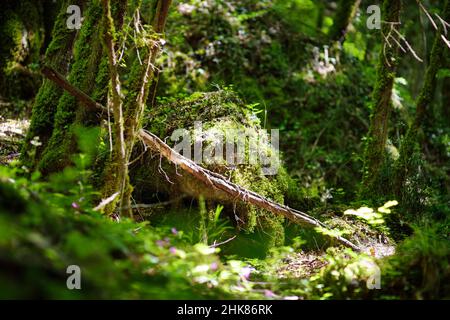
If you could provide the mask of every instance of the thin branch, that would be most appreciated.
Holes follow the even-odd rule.
[[[219,243],[215,243],[215,242],[211,245],[208,247],[215,248],[219,246],[227,243],[230,242],[236,238],[236,235],[224,241]]]
[[[140,130],[139,135],[148,146],[153,150],[160,153],[164,158],[177,165],[186,172],[199,181],[222,192],[224,196],[230,199],[236,198],[242,202],[251,204],[257,207],[265,209],[277,215],[281,215],[294,222],[310,228],[324,228],[330,230],[325,224],[303,212],[290,208],[282,204],[277,203],[254,192],[231,182],[221,175],[206,169],[198,165],[191,160],[181,155],[166,144],[154,134]],[[335,239],[340,243],[356,251],[360,251],[360,248],[348,240],[338,235],[328,235],[331,239]]]
[[[407,51],[395,37],[391,36],[391,38],[398,46],[404,53],[407,53]]]
[[[436,16],[441,23],[443,27],[445,36],[447,36],[448,31],[447,28],[448,27],[450,27],[450,24],[442,18],[436,13],[435,14]]]
[[[176,202],[185,198],[185,196],[181,196],[171,200],[163,202],[150,204],[135,204],[130,206],[131,209],[150,209],[162,207],[172,204]]]
[[[450,48],[450,41],[445,38],[444,35],[441,35],[441,37],[445,44]]]
[[[412,47],[408,42],[404,36],[397,30],[394,27],[393,29],[394,31],[400,38],[405,44],[408,48],[409,50],[418,61],[423,62],[423,61],[416,53]]]
[[[103,113],[106,109],[100,104],[96,102],[83,92],[77,88],[73,86],[59,73],[55,70],[48,66],[44,66],[40,72],[48,79],[55,83],[59,86],[65,90],[70,94],[78,99],[82,103],[90,109],[94,111]]]
[[[432,18],[428,11],[426,9],[422,4],[421,1],[417,0],[416,0],[421,9],[422,9],[430,21],[436,31],[438,30],[438,28],[435,22]]]

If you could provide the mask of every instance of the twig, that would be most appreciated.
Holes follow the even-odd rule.
[[[450,41],[445,38],[444,35],[441,35],[441,37],[445,44],[450,48]]]
[[[236,238],[236,235],[224,241],[219,243],[215,243],[209,246],[209,247],[214,248],[218,247],[219,246],[227,243],[230,242]]]
[[[422,9],[432,24],[435,30],[436,30],[437,32],[438,28],[435,22],[432,18],[428,11],[426,9],[422,4],[421,1],[417,0],[416,0],[421,9]]]
[[[130,206],[131,209],[150,209],[154,208],[163,207],[176,202],[185,198],[185,196],[181,196],[171,200],[163,202],[150,204],[135,204]]]
[[[450,24],[442,18],[436,13],[434,14],[436,15],[438,19],[441,23],[443,27],[445,36],[447,36],[448,31],[447,28],[448,27],[450,27]]]
[[[418,61],[423,62],[423,61],[416,53],[406,39],[399,31],[394,28],[393,27],[394,32],[399,36],[402,41],[403,39],[403,41],[408,48],[409,50]]]

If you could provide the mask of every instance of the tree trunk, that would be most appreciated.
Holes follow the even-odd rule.
[[[30,127],[22,149],[21,159],[23,164],[31,169],[35,169],[40,161],[43,153],[53,133],[54,121],[59,99],[63,93],[62,89],[57,86],[50,81],[45,79],[37,94],[33,107]],[[45,63],[65,76],[68,73],[76,31],[68,29],[66,25],[67,16],[66,11],[69,1],[65,0],[61,5],[61,10],[56,20],[52,34],[52,40],[46,52]],[[71,3],[82,6],[85,1],[80,0],[78,1],[71,1]],[[39,143],[31,144],[31,141],[36,140],[38,136]]]
[[[404,185],[409,173],[412,169],[410,161],[415,150],[420,150],[419,141],[419,131],[425,127],[427,122],[431,122],[433,117],[431,113],[431,105],[434,95],[437,82],[436,76],[444,61],[448,49],[441,39],[441,35],[443,30],[439,30],[436,34],[427,69],[423,86],[417,101],[416,114],[413,122],[410,126],[408,132],[403,140],[400,152],[400,157],[396,166],[394,190],[397,197],[401,198]],[[450,8],[448,0],[447,0],[444,6],[441,16],[447,22],[450,18]]]
[[[171,2],[166,0],[154,0],[144,5],[139,1],[128,4],[128,0],[112,1],[107,16],[100,0],[79,0],[74,3],[67,0],[62,5],[53,32],[53,39],[47,51],[43,71],[49,79],[56,81],[67,78],[70,85],[94,99],[97,103],[94,108],[106,103],[108,92],[108,84],[113,74],[116,81],[112,88],[116,89],[122,79],[127,79],[123,84],[126,97],[122,97],[119,89],[112,104],[120,103],[119,112],[123,111],[122,118],[117,114],[111,114],[111,128],[121,128],[123,137],[121,146],[118,139],[113,140],[113,152],[96,161],[101,163],[95,168],[98,188],[102,190],[104,195],[109,196],[117,191],[119,185],[125,196],[123,206],[128,207],[132,189],[128,182],[127,167],[142,118],[153,77],[154,65],[161,48],[159,36],[163,31]],[[33,110],[30,129],[23,150],[22,161],[33,170],[37,169],[45,175],[59,171],[72,164],[72,156],[79,152],[76,135],[79,127],[97,127],[101,125],[101,118],[96,110],[91,109],[88,100],[77,100],[68,92],[63,92],[49,80],[45,80],[39,91]],[[83,17],[81,30],[71,30],[67,28],[66,21],[69,16],[66,12],[68,4],[80,5]],[[139,26],[136,33],[142,32],[144,46],[138,42],[122,47],[122,41],[130,40],[129,31]],[[121,68],[118,64],[119,54],[124,57],[130,69]],[[143,27],[145,21],[149,21],[155,35],[148,34]],[[121,161],[121,170],[117,170],[119,145],[123,150]],[[118,51],[112,68],[107,54]],[[103,41],[109,33],[111,46],[103,46]],[[105,15],[112,24],[105,26]],[[106,146],[110,140],[104,135]],[[39,144],[32,140],[39,136]],[[126,53],[122,53],[122,48],[126,48]],[[125,19],[130,30],[124,24]],[[110,208],[116,207],[114,202]]]
[[[100,69],[105,67],[102,46],[100,39],[102,32],[98,21],[101,21],[102,13],[101,7],[94,1],[90,1],[83,9],[83,24],[77,35],[73,51],[73,60],[68,77],[69,82],[89,95],[101,100],[106,96],[107,78],[103,76],[104,71]],[[76,127],[99,126],[99,120],[95,112],[90,111],[69,94],[65,92],[60,98],[57,105],[52,134],[42,154],[42,156],[38,164],[38,169],[45,174],[59,171],[72,163],[71,156],[78,151],[75,133]]]
[[[381,189],[377,190],[377,185],[380,189],[385,187],[380,180],[380,170],[385,159],[385,147],[387,142],[389,117],[392,107],[391,99],[397,61],[397,47],[387,45],[383,38],[383,45],[380,53],[377,74],[377,80],[372,97],[373,101],[372,113],[365,154],[362,185],[360,196],[363,198],[372,198],[378,196],[382,191]],[[401,4],[401,0],[385,0],[383,5],[384,21],[398,23],[400,18]],[[390,28],[398,28],[398,24],[389,24],[385,23],[382,28],[382,32],[386,37],[390,32]]]
[[[348,31],[348,29],[352,21],[356,14],[360,4],[362,0],[340,0],[338,5],[338,9],[335,17],[333,25],[330,31],[330,39],[334,42],[343,42]]]
[[[133,189],[129,181],[128,166],[133,150],[138,131],[141,127],[147,100],[154,75],[155,65],[156,59],[161,50],[161,46],[160,35],[163,33],[172,0],[157,0],[150,3],[150,20],[154,36],[146,38],[145,41],[147,42],[145,46],[136,48],[136,54],[130,63],[131,67],[127,82],[126,90],[127,94],[123,102],[120,96],[120,92],[113,94],[113,110],[122,112],[122,104],[123,106],[123,114],[116,113],[114,117],[116,122],[118,117],[123,117],[124,124],[122,129],[116,132],[116,144],[123,134],[124,145],[116,149],[113,153],[113,161],[110,161],[106,169],[106,176],[109,177],[109,182],[105,184],[105,188],[103,192],[104,196],[110,196],[119,191],[119,210],[125,210],[127,215],[132,216],[131,207],[131,197]],[[106,38],[106,43],[108,44],[110,71],[113,81],[116,68],[114,65],[114,47],[110,45],[113,40]],[[107,214],[111,212],[118,203],[113,202],[106,209]],[[113,82],[119,88],[120,86],[120,78]]]

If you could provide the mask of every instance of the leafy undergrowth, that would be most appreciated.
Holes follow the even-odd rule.
[[[226,299],[333,299],[362,298],[428,298],[448,296],[450,246],[444,230],[445,222],[438,231],[436,225],[422,229],[400,244],[395,255],[383,258],[375,244],[386,247],[383,243],[387,241],[375,236],[383,232],[353,220],[356,232],[367,234],[364,240],[370,243],[365,253],[359,254],[343,248],[311,249],[311,243],[298,237],[293,239],[290,246],[274,248],[264,259],[247,258],[226,254],[226,250],[199,242],[188,230],[177,229],[166,222],[154,226],[146,222],[136,222],[125,219],[117,221],[92,210],[91,200],[94,193],[85,180],[87,172],[69,169],[45,182],[41,182],[37,173],[30,180],[18,176],[19,169],[3,167],[0,171],[0,278],[2,283],[1,298],[77,298]],[[82,273],[82,290],[68,290],[66,286],[66,268],[71,265],[80,266]],[[217,229],[207,228],[210,244],[217,235]],[[354,212],[366,214],[371,211],[365,208]]]
[[[2,287],[0,297],[9,298],[149,298],[157,299],[172,298],[215,298],[248,297],[257,297],[258,293],[251,290],[251,282],[247,281],[248,269],[242,262],[230,260],[222,263],[217,254],[220,250],[203,244],[190,245],[176,229],[150,226],[147,222],[138,223],[124,219],[119,222],[92,211],[89,200],[92,195],[91,189],[83,183],[77,171],[68,169],[62,174],[53,176],[49,182],[39,182],[38,175],[34,175],[31,181],[16,176],[14,171],[2,168],[0,172],[0,258]],[[71,265],[80,266],[82,274],[82,290],[68,290],[66,286],[66,268]],[[66,190],[68,184],[74,186]]]

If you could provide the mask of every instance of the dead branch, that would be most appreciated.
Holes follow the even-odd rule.
[[[446,37],[448,32],[447,28],[450,27],[450,24],[443,19],[443,18],[438,15],[440,14],[435,13],[435,15],[441,23],[444,30],[444,34]]]
[[[218,247],[229,242],[230,242],[236,238],[236,235],[234,235],[234,236],[226,240],[219,243],[216,243],[214,240],[214,243],[208,247],[214,248]]]
[[[73,86],[59,73],[55,70],[45,65],[41,70],[41,72],[46,78],[65,90],[70,94],[76,98],[87,107],[92,110],[98,112],[102,112],[107,110],[102,105],[96,102],[83,92],[77,88]]]
[[[421,2],[422,1],[417,0],[417,2],[420,8],[425,14],[431,23],[433,27],[437,32],[438,30],[438,28],[435,22],[427,10],[423,5]]]
[[[237,199],[245,203],[249,203],[253,205],[267,210],[277,215],[281,215],[290,220],[298,224],[311,228],[324,228],[329,229],[325,224],[301,211],[296,210],[275,202],[229,181],[223,176],[208,170],[198,165],[175,151],[166,144],[159,138],[150,132],[146,132],[141,129],[139,135],[147,146],[151,149],[159,153],[168,160],[181,168],[195,178],[208,186],[221,190],[225,193],[232,199]],[[348,240],[340,236],[334,236],[333,238],[345,246],[351,248],[356,251],[360,251],[360,248]]]
[[[404,43],[412,54],[419,62],[423,62],[423,61],[417,54],[409,43],[406,39],[399,31],[394,28],[393,29],[393,30],[399,37]]]

